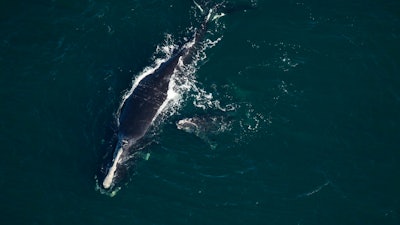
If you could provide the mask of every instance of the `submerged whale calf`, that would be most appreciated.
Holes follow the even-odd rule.
[[[196,117],[184,118],[176,122],[177,129],[184,131],[188,133],[193,134],[204,141],[209,145],[211,149],[215,149],[217,147],[217,143],[213,140],[216,136],[231,130],[232,126],[232,116],[194,116]]]

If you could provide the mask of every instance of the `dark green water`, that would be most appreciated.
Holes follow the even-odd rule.
[[[232,103],[240,106],[234,113],[232,130],[214,136],[217,148],[213,149],[203,139],[176,129],[174,123],[183,117],[208,112],[193,106],[190,96],[179,111],[164,121],[155,137],[156,143],[150,146],[151,156],[148,161],[140,163],[130,181],[114,198],[96,192],[94,177],[104,150],[104,143],[124,91],[130,87],[132,79],[146,66],[151,65],[156,46],[164,43],[166,34],[172,34],[176,40],[180,40],[196,18],[193,1],[55,1],[0,1],[0,183],[1,187],[0,208],[1,224],[382,224],[400,224],[400,2],[395,0],[333,1],[258,1],[256,10],[231,14],[220,19],[219,24],[226,26],[215,36],[223,38],[216,46],[206,50],[207,59],[199,65],[196,74],[198,84],[223,105]]]

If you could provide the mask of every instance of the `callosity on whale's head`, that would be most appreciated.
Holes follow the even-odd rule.
[[[119,188],[119,182],[123,181],[128,171],[127,161],[128,161],[130,155],[129,151],[132,146],[132,142],[128,141],[125,139],[119,139],[113,154],[112,159],[110,159],[111,162],[103,166],[101,174],[97,177],[98,179],[99,188],[105,192],[109,192],[112,196]]]

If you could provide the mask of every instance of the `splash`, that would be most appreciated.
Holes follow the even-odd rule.
[[[132,84],[131,88],[127,91],[126,91],[122,97],[122,100],[120,104],[116,113],[117,126],[118,125],[119,127],[119,123],[118,119],[120,115],[121,110],[126,100],[133,92],[142,79],[143,79],[147,76],[155,72],[156,69],[160,67],[161,64],[165,62],[172,56],[175,49],[178,49],[178,46],[174,44],[173,40],[172,35],[168,34],[165,37],[164,43],[162,45],[158,45],[155,52],[152,57],[153,62],[154,61],[153,65],[144,68],[142,72],[138,75],[136,77],[132,82]],[[168,98],[172,98],[173,93],[168,93]],[[165,106],[161,108],[163,109]]]
[[[233,84],[218,86],[214,84],[211,85],[211,90],[209,90],[200,83],[196,82],[191,90],[191,94],[189,95],[187,101],[192,100],[192,106],[196,108],[195,114],[188,117],[182,118],[176,122],[177,129],[181,130],[187,133],[193,134],[201,139],[209,145],[212,150],[219,146],[224,146],[224,148],[228,148],[246,143],[257,134],[261,131],[266,131],[268,126],[271,122],[270,114],[265,114],[254,107],[252,103],[239,96],[240,90]]]
[[[321,191],[322,189],[330,184],[330,181],[329,180],[324,183],[316,187],[315,188],[308,192],[303,193],[298,195],[297,198],[309,197]]]

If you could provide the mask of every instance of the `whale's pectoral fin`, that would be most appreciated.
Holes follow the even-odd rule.
[[[151,154],[148,152],[142,152],[138,151],[134,153],[131,158],[140,159],[147,160],[145,161],[149,160]]]
[[[141,153],[140,155],[142,159],[147,160],[145,161],[149,160],[151,154],[149,153]]]

